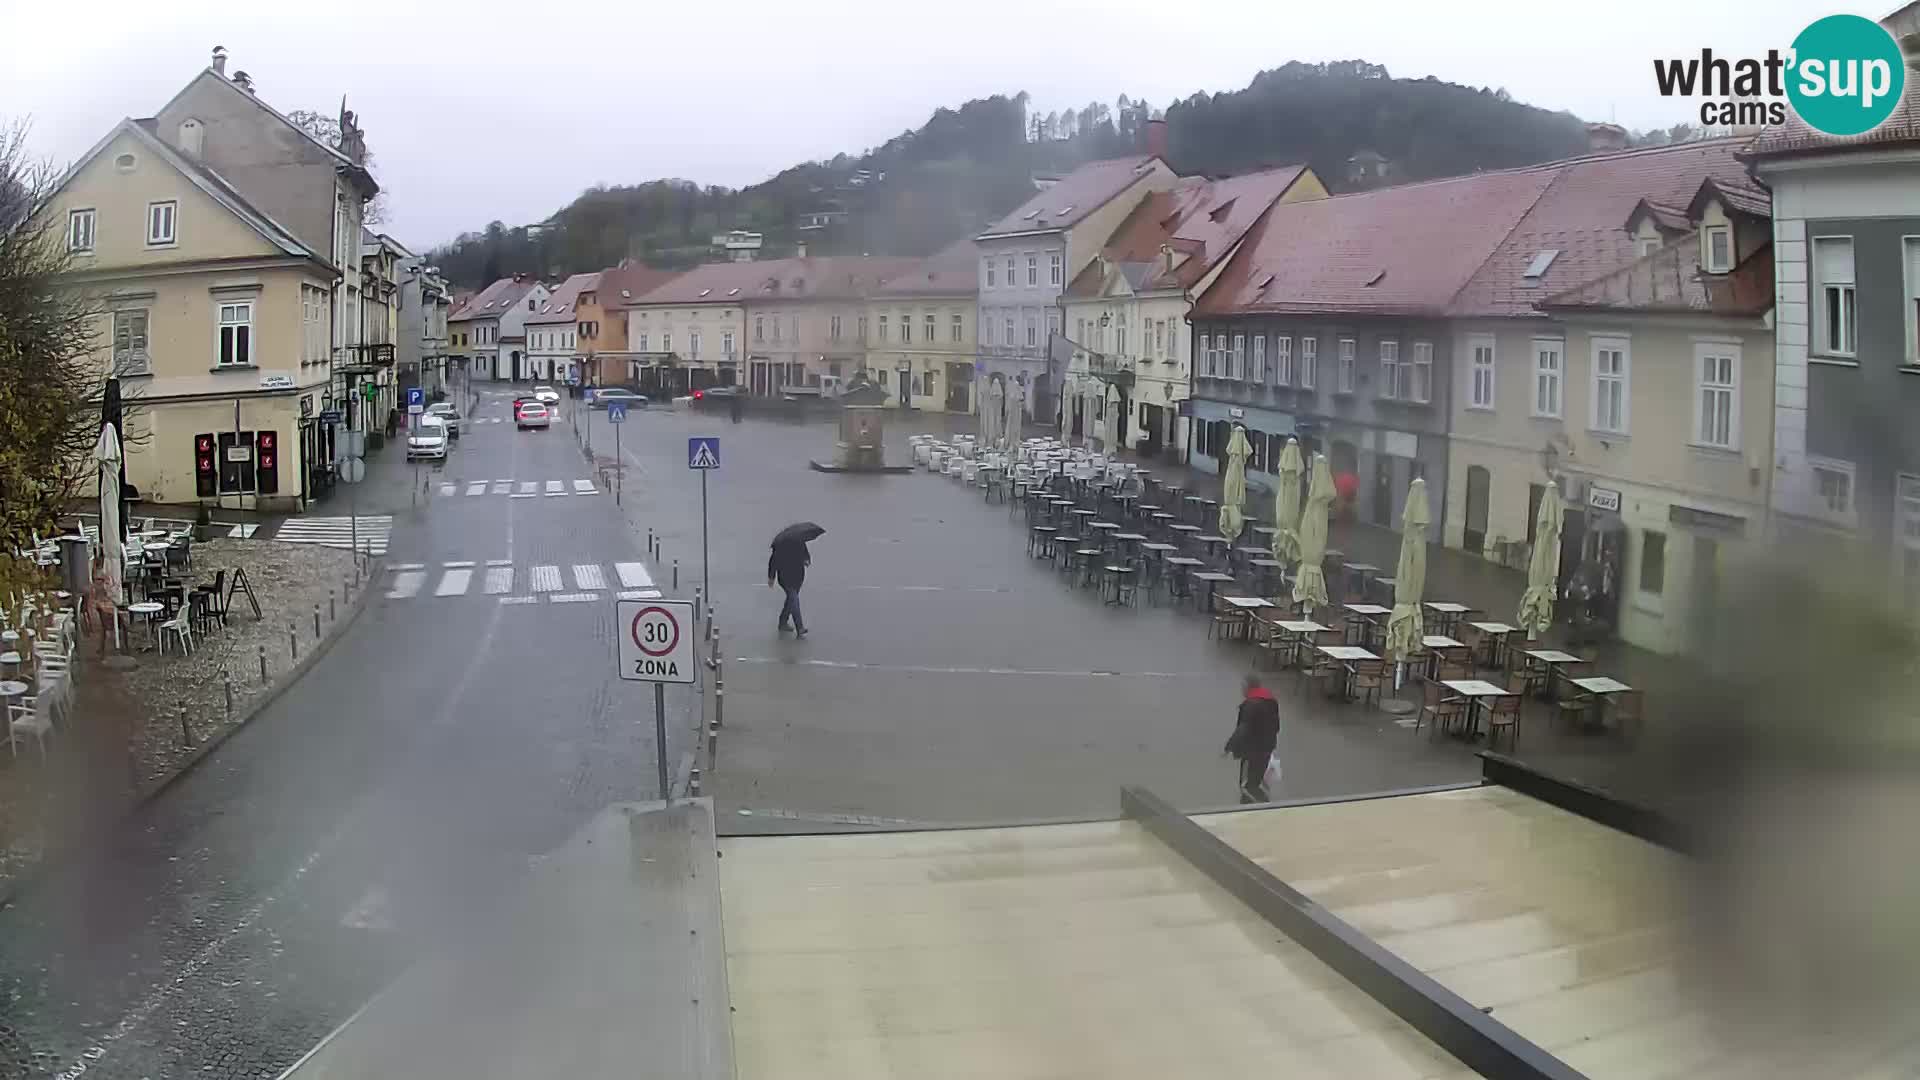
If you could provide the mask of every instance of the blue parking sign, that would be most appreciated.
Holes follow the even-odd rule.
[[[412,386],[407,388],[406,404],[409,406],[417,406],[424,404],[424,393],[422,388],[418,386]]]
[[[625,401],[613,400],[608,402],[606,407],[609,423],[618,424],[624,422],[627,409]]]
[[[720,443],[718,437],[689,437],[688,442],[688,468],[695,470],[711,470],[720,468]]]

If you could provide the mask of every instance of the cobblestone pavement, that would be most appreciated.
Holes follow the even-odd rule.
[[[350,1014],[411,957],[465,925],[467,913],[610,801],[653,797],[652,723],[637,694],[613,678],[610,621],[603,603],[509,605],[484,592],[390,601],[389,576],[353,628],[301,680],[180,782],[140,809],[90,855],[53,864],[0,913],[0,1077],[272,1077]],[[356,512],[394,515],[390,564],[527,560],[565,566],[640,561],[644,551],[605,498],[439,499],[441,479],[586,479],[592,474],[563,424],[550,432],[516,433],[510,423],[472,427],[444,467],[414,469],[387,459],[370,462],[368,483],[352,492]],[[687,731],[690,694],[671,695],[675,733]],[[342,495],[312,514],[347,514]],[[505,414],[504,398],[484,402],[479,415]]]

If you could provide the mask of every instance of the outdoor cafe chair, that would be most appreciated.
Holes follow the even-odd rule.
[[[1376,706],[1387,682],[1387,663],[1384,659],[1354,660],[1351,665],[1350,691],[1364,702],[1371,701]]]
[[[1507,688],[1511,692],[1507,695],[1494,698],[1489,702],[1486,712],[1488,727],[1488,745],[1490,749],[1495,745],[1503,728],[1507,730],[1509,739],[1509,750],[1516,750],[1522,703],[1524,699],[1525,680],[1515,676],[1510,678]]]
[[[191,654],[193,646],[193,636],[190,613],[183,608],[170,619],[157,625],[159,649],[162,654],[166,654],[168,639],[172,639],[178,643],[183,657]]]
[[[1422,681],[1422,705],[1417,713],[1414,728],[1416,734],[1423,723],[1432,723],[1434,731],[1446,730],[1457,726],[1463,722],[1467,703],[1465,698],[1453,694],[1438,680],[1428,679]]]
[[[1214,598],[1207,636],[1211,641],[1217,634],[1222,640],[1238,637],[1245,637],[1248,618],[1246,611],[1228,604],[1216,594]]]
[[[18,758],[20,741],[23,735],[31,735],[35,740],[43,762],[46,754],[45,745],[46,736],[53,731],[50,702],[43,695],[34,697],[10,699],[7,707],[8,717],[8,741],[14,757]]]
[[[1597,698],[1567,680],[1557,686],[1557,695],[1554,701],[1556,722],[1563,728],[1588,725],[1599,704]]]
[[[1616,730],[1621,736],[1630,740],[1637,739],[1644,724],[1644,692],[1639,690],[1627,690],[1606,697],[1604,708],[1611,717]]]

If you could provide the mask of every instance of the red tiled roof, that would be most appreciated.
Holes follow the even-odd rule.
[[[1767,127],[1753,137],[1742,151],[1742,157],[1757,159],[1809,154],[1881,149],[1892,145],[1920,142],[1920,89],[1915,86],[1920,80],[1920,68],[1909,66],[1906,75],[1906,92],[1887,119],[1872,131],[1856,136],[1833,136],[1814,130],[1789,109],[1786,123]]]
[[[577,304],[581,293],[595,288],[600,280],[600,273],[573,274],[551,293],[549,300],[540,305],[539,310],[525,320],[525,324],[569,324],[575,321]]]
[[[905,272],[889,278],[884,285],[875,291],[875,295],[890,296],[972,295],[978,293],[979,279],[976,251],[972,239],[964,239],[949,246]]]
[[[1294,165],[1218,180],[1195,177],[1181,179],[1172,189],[1148,195],[1120,226],[1101,252],[1109,262],[1123,266],[1135,291],[1190,287],[1218,262],[1306,171],[1304,166]],[[1099,261],[1093,261],[1069,284],[1069,296],[1099,296],[1103,283]],[[1171,270],[1167,270],[1161,249],[1164,245],[1178,252]]]
[[[917,259],[876,256],[831,256],[758,261],[712,263],[693,268],[634,301],[630,304],[732,304],[754,301],[828,299],[855,299],[865,297],[883,282],[913,269]]]
[[[1553,180],[1456,295],[1448,310],[1449,315],[1529,315],[1540,298],[1609,273],[1637,258],[1632,238],[1623,225],[1643,198],[1667,206],[1686,205],[1707,178],[1713,180],[1720,191],[1744,198],[1766,199],[1734,155],[1742,143],[1736,139],[1716,139],[1578,158],[1541,167]],[[1546,251],[1557,252],[1539,278],[1525,278],[1525,271]]]
[[[1558,173],[1550,167],[1537,167],[1433,181],[1275,206],[1195,305],[1196,314],[1352,312],[1359,314],[1440,314]]]
[[[1709,176],[1701,184],[1687,207],[1689,221],[1703,210],[1709,200],[1718,198],[1728,210],[1763,219],[1771,219],[1771,199],[1768,191],[1750,186],[1743,188],[1730,188]]]
[[[1774,283],[1771,245],[1763,246],[1730,273],[1714,276],[1700,271],[1698,233],[1690,233],[1659,250],[1599,278],[1540,300],[1540,309],[1606,310],[1663,313],[1707,313],[1731,316],[1759,316],[1772,307]]]
[[[601,306],[609,311],[630,307],[648,293],[661,287],[679,275],[680,271],[659,269],[630,260],[601,272],[598,290]]]
[[[539,283],[532,276],[518,276],[499,279],[469,299],[464,306],[455,310],[449,317],[449,322],[468,320],[475,318],[497,317],[509,310]]]
[[[980,234],[978,240],[1002,235],[1069,228],[1132,185],[1157,158],[1149,156],[1132,156],[1087,163],[1078,167]]]

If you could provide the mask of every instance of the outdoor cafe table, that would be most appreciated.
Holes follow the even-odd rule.
[[[1193,535],[1193,540],[1206,546],[1207,554],[1211,558],[1216,546],[1224,548],[1231,542],[1226,537],[1216,534]]]
[[[1277,560],[1265,556],[1248,560],[1248,566],[1255,571],[1258,583],[1261,587],[1257,591],[1265,592],[1269,590],[1274,578],[1278,575],[1282,568],[1282,564]]]
[[[1119,606],[1123,604],[1123,586],[1136,572],[1133,567],[1120,565],[1105,565],[1106,577],[1104,591],[1104,602],[1110,606]]]
[[[132,615],[141,617],[147,624],[149,639],[149,651],[153,648],[157,640],[153,617],[165,611],[165,605],[151,601],[143,601],[129,605],[126,610]]]
[[[1632,691],[1633,687],[1606,676],[1596,676],[1570,680],[1571,684],[1591,694],[1599,696]]]
[[[1437,673],[1443,650],[1456,649],[1465,649],[1465,644],[1445,634],[1427,634],[1422,636],[1422,647],[1430,653],[1428,660],[1428,674],[1430,678]]]
[[[1110,536],[1122,554],[1127,554],[1132,547],[1137,544],[1143,544],[1147,539],[1144,534],[1133,532],[1115,532]]]
[[[1345,668],[1346,675],[1341,684],[1341,697],[1351,697],[1350,684],[1352,672],[1351,664],[1356,661],[1379,659],[1374,653],[1365,648],[1346,645],[1317,645],[1316,650],[1332,659],[1340,662]]]
[[[1176,599],[1190,595],[1181,576],[1184,572],[1205,566],[1202,560],[1188,556],[1166,555],[1163,560],[1168,570],[1166,577],[1169,587],[1169,596]]]
[[[1371,564],[1361,563],[1345,563],[1344,569],[1350,580],[1357,580],[1359,586],[1357,591],[1364,596],[1368,577],[1380,573],[1380,568]]]
[[[1442,681],[1442,685],[1469,700],[1469,738],[1477,733],[1481,709],[1483,700],[1512,695],[1510,691],[1496,684],[1476,679]]]
[[[1203,611],[1212,612],[1215,594],[1219,585],[1223,583],[1230,583],[1235,580],[1232,575],[1213,571],[1192,571],[1192,576],[1195,581],[1206,583],[1208,587],[1206,601]]]
[[[30,688],[27,683],[13,680],[0,681],[0,699],[16,697],[26,694]]]
[[[1363,641],[1372,638],[1372,628],[1380,618],[1391,614],[1391,609],[1380,605],[1365,603],[1348,603],[1343,606],[1349,614],[1346,620],[1349,627],[1358,626],[1363,627]]]
[[[1516,627],[1500,622],[1473,622],[1466,624],[1477,630],[1491,640],[1489,659],[1490,666],[1498,666],[1498,655],[1505,645],[1505,638],[1516,631]]]
[[[1531,661],[1543,668],[1545,672],[1545,678],[1541,687],[1541,697],[1550,696],[1554,671],[1558,666],[1586,663],[1586,659],[1558,650],[1544,649],[1527,651],[1525,655]]]
[[[1424,602],[1424,607],[1437,615],[1436,628],[1450,633],[1464,615],[1473,610],[1466,605],[1452,602]]]

